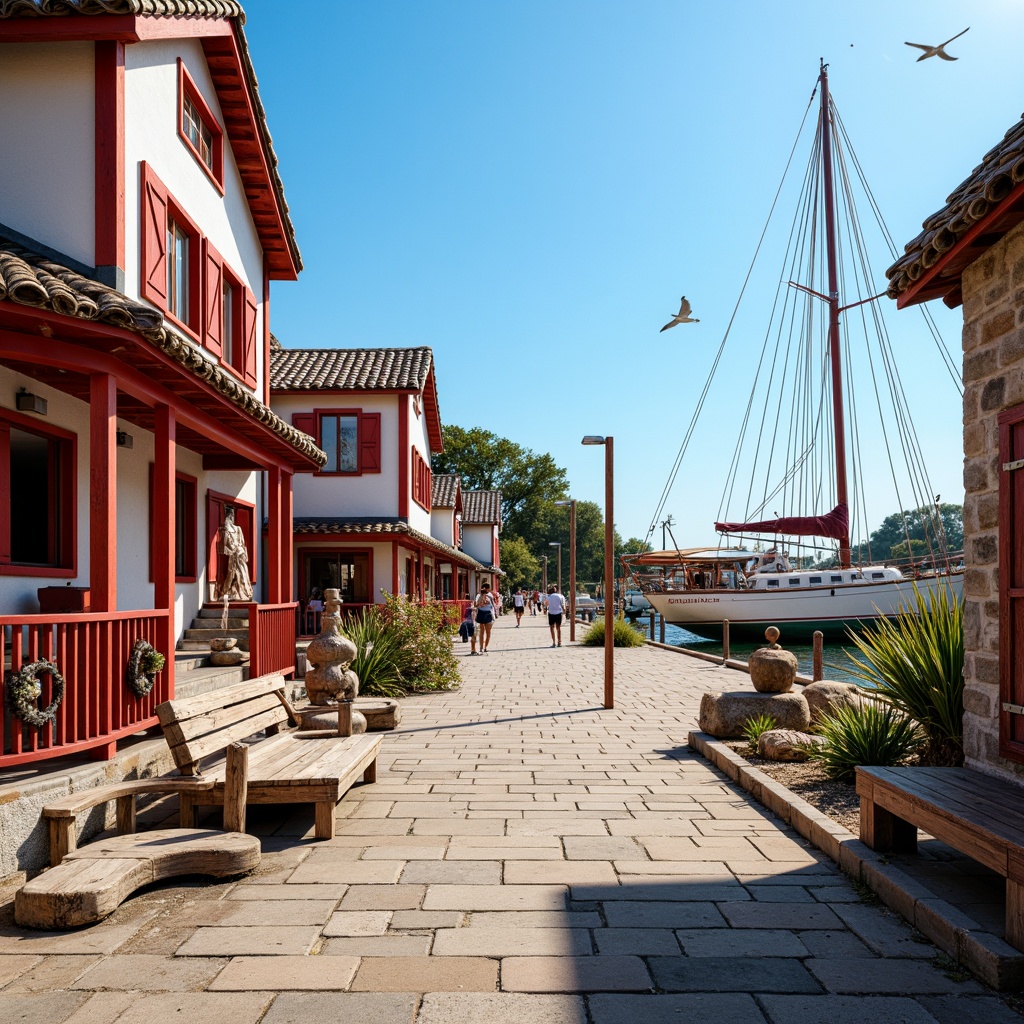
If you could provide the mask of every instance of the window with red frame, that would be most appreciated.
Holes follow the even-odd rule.
[[[176,474],[175,497],[175,532],[174,537],[176,582],[193,582],[198,578],[197,561],[197,524],[198,494],[196,478],[180,472]],[[155,558],[158,541],[152,529],[155,518],[153,514],[154,488],[154,468],[151,463],[149,486],[150,514],[150,581],[154,579]]]
[[[179,57],[178,64],[179,100],[178,133],[185,145],[218,190],[223,194],[224,188],[224,151],[223,130]]]
[[[360,409],[318,409],[311,412],[295,413],[292,418],[293,426],[314,438],[328,456],[328,463],[317,472],[322,475],[358,475],[381,472],[381,413],[365,413]]]
[[[76,440],[74,435],[4,410],[0,415],[0,574],[73,575],[75,571],[76,487]]]
[[[412,456],[412,496],[414,501],[429,512],[432,498],[432,478],[429,464],[422,457],[417,449],[413,449]]]

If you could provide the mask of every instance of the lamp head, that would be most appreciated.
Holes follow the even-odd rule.
[[[582,438],[581,445],[604,445],[606,440],[604,436],[596,435],[587,435]]]
[[[575,499],[567,499],[565,500],[556,500],[553,504],[557,507],[569,507],[574,503]]]
[[[561,547],[561,542],[549,542],[549,546],[557,547]]]

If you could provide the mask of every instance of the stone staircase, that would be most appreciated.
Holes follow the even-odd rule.
[[[248,661],[238,666],[225,667],[209,665],[209,640],[215,637],[229,636],[237,639],[239,649],[248,653],[249,645],[248,619],[246,610],[232,609],[225,629],[221,628],[222,607],[209,605],[201,607],[190,628],[186,629],[175,653],[175,695],[179,698],[194,696],[249,679]]]

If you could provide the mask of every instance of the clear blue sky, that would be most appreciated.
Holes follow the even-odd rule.
[[[653,0],[346,0],[307,7],[267,0],[248,0],[246,28],[306,268],[297,283],[274,284],[272,327],[286,347],[432,346],[436,357],[442,419],[465,427],[482,426],[553,458],[567,469],[574,497],[603,502],[602,450],[579,446],[583,433],[614,434],[616,441],[616,526],[624,537],[644,534],[725,327],[817,75],[819,56],[829,61],[833,95],[899,249],[1022,113],[1020,61],[1024,8],[1013,0],[835,3]],[[947,500],[962,501],[960,399],[931,350],[909,328],[916,315],[884,300],[935,489]],[[727,399],[708,411],[666,510],[675,516],[680,544],[710,542],[736,423]],[[961,60],[920,62],[903,41],[940,42],[969,25],[971,30],[949,48]],[[930,304],[954,356],[958,358],[961,312]],[[750,366],[741,346],[725,363],[734,392],[747,396]],[[702,322],[659,334],[685,292]],[[878,496],[879,518],[897,507]],[[878,288],[889,259],[877,254]]]

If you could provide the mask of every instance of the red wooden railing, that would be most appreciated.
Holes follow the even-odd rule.
[[[280,672],[287,676],[294,674],[296,663],[296,619],[298,602],[264,605],[253,603],[248,605],[249,619],[250,677],[254,677],[274,672]]]
[[[317,612],[303,611],[303,606],[299,606],[296,618],[299,635],[306,637],[314,636],[320,631],[321,623],[321,613]],[[457,628],[462,618],[462,609],[464,602],[455,600],[439,601],[432,600],[428,603],[441,604],[445,610],[445,623]],[[351,602],[342,603],[340,612],[343,624],[347,618],[360,618],[367,608],[384,607],[370,602],[359,603]]]
[[[171,661],[174,655],[168,648],[168,613],[164,610],[61,614],[56,622],[52,614],[0,615],[0,655],[4,669],[4,690],[8,672],[45,658],[54,662],[65,681],[65,693],[54,722],[40,729],[26,725],[8,711],[6,700],[0,701],[3,730],[0,768],[92,749],[95,756],[112,758],[117,739],[146,729],[158,723],[153,710],[170,696],[171,673],[166,668],[157,674],[154,685],[147,695],[139,699],[125,686],[128,662],[135,640],[144,639]],[[52,676],[46,673],[39,675],[42,691],[38,706],[43,709],[52,702]]]

